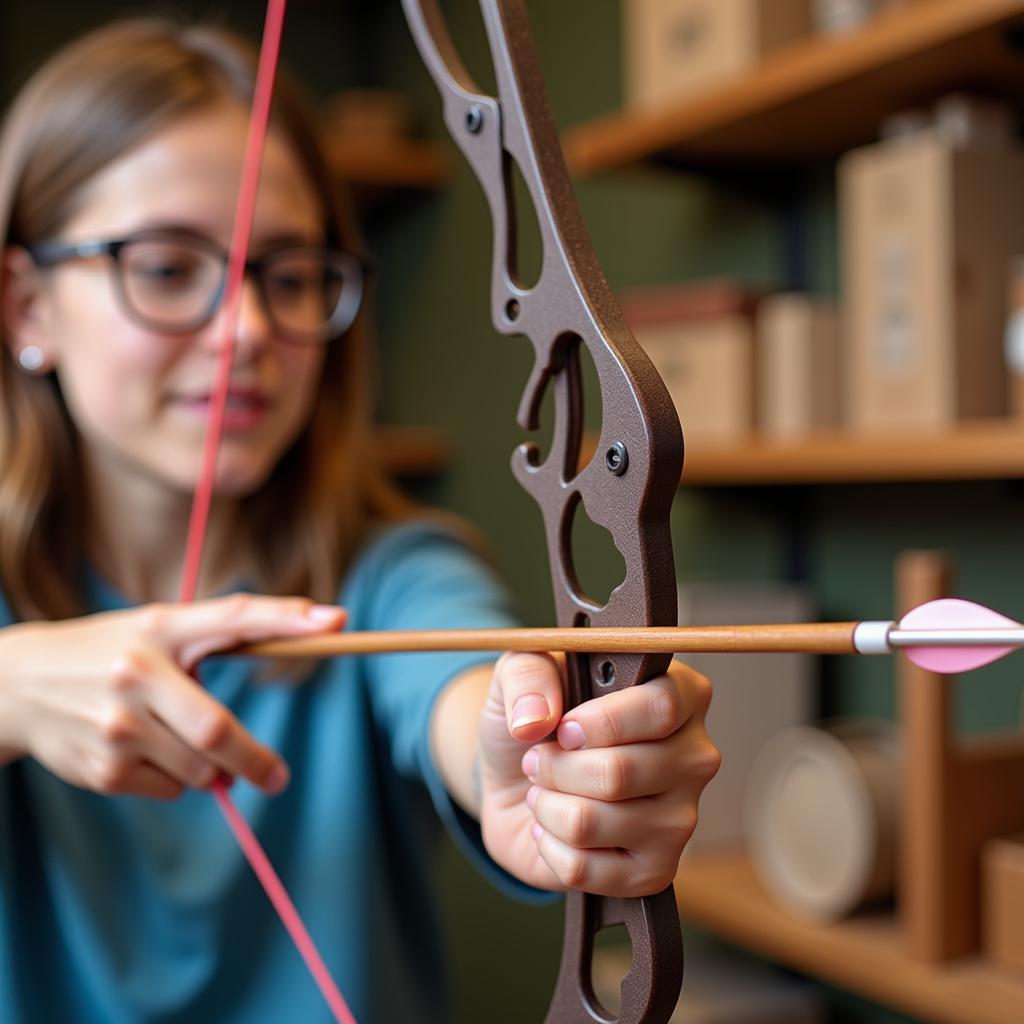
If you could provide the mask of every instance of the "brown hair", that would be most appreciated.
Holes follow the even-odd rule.
[[[74,213],[86,185],[100,170],[177,117],[227,98],[247,104],[252,94],[256,63],[253,48],[220,29],[181,26],[159,18],[118,23],[91,33],[54,56],[30,79],[10,109],[0,137],[0,245],[27,245],[55,236]],[[265,592],[305,594],[330,602],[358,546],[375,524],[409,515],[411,508],[388,483],[373,459],[370,427],[373,367],[366,318],[362,312],[342,340],[331,344],[308,426],[259,490],[245,499],[243,522],[256,568],[255,584]],[[13,611],[21,618],[60,618],[84,611],[77,581],[86,553],[82,509],[86,508],[77,437],[53,374],[35,378],[16,369],[8,346],[0,347],[0,578]],[[282,79],[277,85],[271,122],[291,143],[323,204],[327,237],[335,243],[357,249],[359,237],[351,207],[327,170],[310,116],[294,88]]]

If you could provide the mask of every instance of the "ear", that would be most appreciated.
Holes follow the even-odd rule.
[[[4,249],[0,269],[0,312],[3,342],[17,363],[22,352],[31,346],[35,351],[36,359],[43,358],[34,368],[35,372],[43,372],[53,367],[53,346],[45,325],[44,298],[42,277],[27,250],[19,246],[10,246]]]

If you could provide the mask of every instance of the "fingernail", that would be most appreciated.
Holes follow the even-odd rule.
[[[522,760],[522,769],[527,778],[534,782],[538,781],[539,773],[539,753],[535,750],[530,750],[524,756]]]
[[[538,823],[534,823],[531,829],[531,834],[535,841],[539,841],[544,832],[542,826]]]
[[[540,791],[540,787],[535,785],[530,788],[526,796],[526,803],[531,810],[533,809],[537,801]]]
[[[538,694],[528,694],[519,698],[513,707],[511,730],[516,731],[530,725],[544,721],[550,716],[550,710],[546,699]]]
[[[267,777],[264,788],[274,794],[280,793],[288,784],[290,780],[290,773],[286,766],[279,764],[275,766]]]
[[[318,622],[331,622],[337,619],[341,610],[337,607],[326,605],[312,605],[306,612],[307,617]]]
[[[576,721],[563,721],[559,726],[557,732],[557,736],[560,746],[564,749],[569,750],[573,750],[581,748],[585,745],[585,737],[581,726]]]

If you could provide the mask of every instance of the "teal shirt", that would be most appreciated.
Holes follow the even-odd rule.
[[[208,793],[190,791],[175,802],[98,795],[68,785],[28,758],[0,770],[0,1019],[6,1024],[178,1024],[315,1024],[332,1018]],[[486,857],[475,825],[456,809],[440,782],[428,750],[428,721],[433,702],[447,681],[487,655],[434,653],[356,657],[326,661],[312,678],[296,686],[252,681],[258,663],[242,658],[211,659],[202,666],[202,682],[259,738],[282,753],[292,770],[292,784],[275,798],[241,782],[231,792],[281,876],[360,1024],[447,1021],[442,943],[432,892],[431,858],[442,823],[494,882],[529,896]],[[506,626],[512,623],[502,590],[490,572],[451,536],[424,524],[411,524],[385,532],[360,556],[340,594],[352,630]],[[89,601],[96,611],[128,606],[108,585],[93,579]]]

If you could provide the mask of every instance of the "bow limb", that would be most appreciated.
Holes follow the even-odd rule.
[[[480,0],[498,86],[498,98],[487,96],[475,85],[457,56],[435,0],[402,0],[405,13],[422,56],[443,97],[445,121],[485,191],[494,224],[491,308],[494,325],[501,334],[526,336],[534,346],[535,361],[518,411],[523,429],[537,430],[541,402],[548,387],[554,388],[554,420],[551,452],[542,462],[535,445],[522,445],[513,456],[513,473],[539,505],[544,519],[558,625],[575,627],[675,625],[676,585],[668,516],[682,469],[682,439],[678,419],[664,384],[630,332],[596,260],[576,203],[549,108],[522,0]],[[563,958],[547,1024],[584,1024],[617,1021],[621,1024],[665,1024],[675,1006],[682,978],[682,946],[672,886],[652,898],[618,899],[575,893],[568,897]],[[603,606],[583,593],[571,550],[572,523],[580,508],[609,533],[626,566],[625,577]],[[667,669],[667,655],[609,654],[569,656],[569,707],[604,692],[640,683]],[[618,1019],[601,1006],[591,984],[593,941],[597,931],[624,923],[632,941],[632,966],[622,983],[622,1010]],[[519,167],[535,209],[543,244],[542,270],[536,283],[526,288],[517,275],[510,166]],[[593,361],[601,390],[603,417],[597,453],[586,465],[580,465],[583,412],[580,354],[584,345]]]

